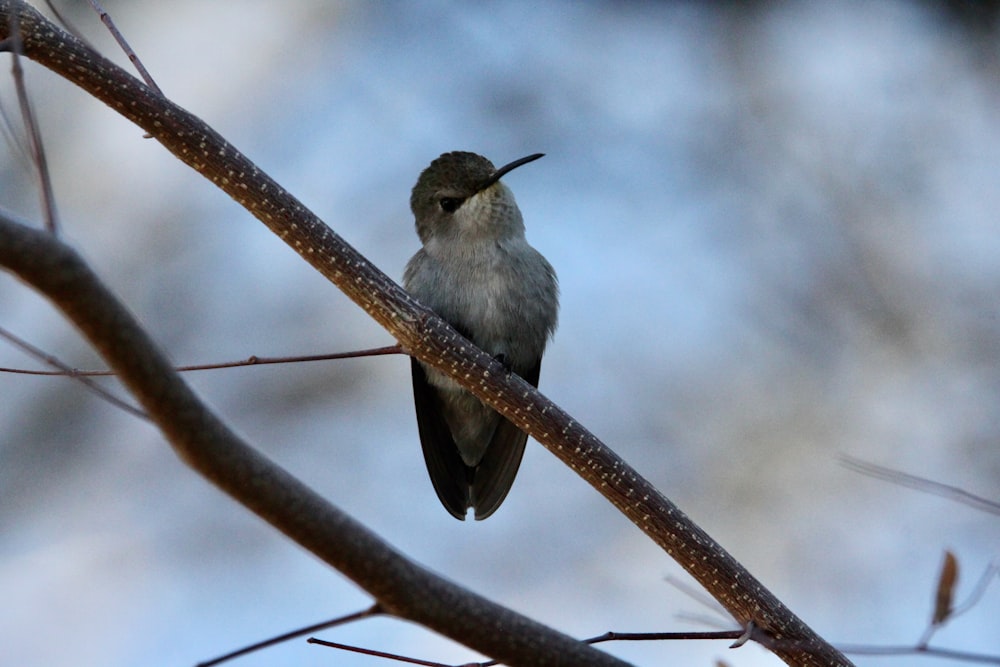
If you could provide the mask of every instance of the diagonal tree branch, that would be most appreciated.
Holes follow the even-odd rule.
[[[145,130],[181,160],[199,172],[240,203],[398,339],[405,351],[445,372],[525,430],[591,484],[693,576],[741,623],[755,625],[764,644],[788,664],[826,666],[852,664],[789,610],[729,554],[639,474],[575,420],[517,376],[506,373],[502,366],[417,302],[203,121],[161,96],[69,34],[58,29],[28,5],[16,0],[0,0],[0,38],[8,37],[10,19],[16,14],[23,34],[23,54],[72,81]],[[293,528],[281,525],[277,516],[256,506],[247,493],[257,483],[249,468],[260,465],[259,454],[249,462],[240,461],[235,449],[227,448],[218,459],[204,460],[205,451],[186,445],[176,424],[160,423],[183,458],[238,499],[304,545],[317,542],[311,530],[317,523],[314,516],[281,516],[308,525]],[[143,401],[157,397],[156,374],[131,374],[126,381],[154,417],[159,414]],[[115,350],[94,336],[121,337],[104,326],[88,335],[104,354]],[[226,480],[228,464],[243,472],[250,488]],[[87,312],[65,303],[76,314],[70,316],[86,332]],[[196,407],[192,404],[181,413],[168,415],[175,420],[195,419]],[[282,481],[299,490],[302,484],[282,473]],[[48,288],[38,287],[51,298],[59,300]],[[212,419],[213,431],[224,429]],[[330,517],[330,521],[343,522],[344,517]]]

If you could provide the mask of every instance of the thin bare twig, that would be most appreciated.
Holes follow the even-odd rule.
[[[11,153],[27,168],[33,169],[33,162],[30,157],[30,149],[25,145],[20,132],[15,129],[14,122],[6,106],[0,101],[0,129],[6,142],[11,148]]]
[[[1000,503],[985,498],[968,492],[960,488],[906,473],[849,456],[843,454],[840,458],[842,464],[849,469],[875,478],[891,482],[906,487],[932,494],[961,503],[976,509],[994,514],[1000,514]]]
[[[399,345],[394,345],[347,352],[312,355],[303,355],[288,357],[263,357],[252,355],[244,360],[206,364],[180,366],[174,369],[178,372],[185,372],[280,364],[336,360],[398,354],[403,354],[402,350]],[[68,371],[53,371],[0,367],[0,373],[5,373],[44,376],[104,377],[117,375],[113,370],[86,370],[72,369]]]
[[[704,595],[703,591],[697,590],[684,581],[672,575],[665,576],[665,581],[679,591],[684,594],[689,598],[717,614],[723,619],[727,621],[732,621],[732,618],[726,611],[714,598]]]
[[[625,633],[612,631],[590,638],[582,640],[590,644],[594,644],[613,641],[665,641],[688,640],[737,640],[745,634],[745,630],[729,630],[727,631],[708,631],[674,632]]]
[[[9,50],[12,55],[12,76],[28,141],[29,153],[39,181],[40,202],[45,225],[50,233],[57,233],[59,228],[53,188],[41,134],[27,91],[23,69],[19,59],[23,48],[19,22],[16,15],[11,15],[10,36],[0,46],[0,50]]]
[[[888,656],[914,655],[944,658],[948,658],[970,663],[1000,665],[1000,656],[939,648],[901,645],[897,646],[872,646],[839,644],[839,649],[846,654],[857,655]]]
[[[974,607],[982,597],[991,582],[996,579],[998,574],[1000,574],[1000,562],[994,561],[988,565],[980,577],[975,587],[970,595],[963,603],[956,605],[952,610],[950,618],[954,618],[965,613]]]
[[[45,352],[4,328],[0,326],[0,337],[4,338],[14,345],[42,362],[60,369],[57,374],[74,378],[89,390],[95,393],[102,399],[132,415],[148,421],[151,421],[146,413],[115,395],[89,378],[76,374],[71,368],[56,357]]]
[[[308,643],[366,655],[374,657],[380,657],[408,664],[420,665],[424,667],[453,667],[448,664],[414,658],[378,650],[365,648],[319,639],[311,636],[307,641]]]
[[[656,641],[679,640],[738,640],[747,633],[743,630],[713,632],[670,632],[648,633],[624,633],[610,631],[601,635],[580,640],[587,644],[593,644],[616,641]],[[408,664],[420,665],[424,667],[457,667],[454,665],[410,657],[384,651],[366,648],[310,637],[308,643],[376,657],[380,657]],[[494,660],[484,662],[464,663],[460,667],[495,667],[501,663]]]
[[[110,15],[100,4],[97,0],[90,0],[90,4],[98,14],[102,21],[148,86],[149,86],[162,96],[162,91],[155,82],[123,35],[117,28]]]
[[[367,609],[295,630],[239,649],[205,662],[200,663],[195,667],[211,667],[235,658],[308,634],[384,614],[379,604],[375,604]]]

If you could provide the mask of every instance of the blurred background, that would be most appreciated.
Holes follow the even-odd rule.
[[[1000,519],[958,504],[860,475],[839,463],[846,454],[996,498],[1000,479],[1000,51],[992,2],[454,3],[104,0],[104,5],[167,95],[209,123],[394,278],[418,246],[407,199],[418,174],[440,152],[478,151],[500,164],[537,151],[548,156],[506,177],[524,213],[529,239],[558,270],[562,291],[561,324],[544,362],[540,388],[642,472],[822,635],[835,643],[913,644],[929,621],[935,581],[945,548],[959,556],[963,598],[1000,548]],[[0,639],[5,665],[186,666],[281,632],[364,608],[367,596],[184,467],[153,428],[96,398],[71,380],[5,375],[0,377]],[[481,523],[454,521],[437,502],[420,455],[405,357],[190,373],[189,382],[250,442],[411,557],[471,589],[577,637],[616,631],[710,630],[731,624],[666,581],[690,581],[676,564],[543,448],[532,441],[511,494],[495,517]],[[112,111],[38,66],[27,64],[27,78],[46,141],[64,232],[179,364],[341,351],[392,344],[391,338],[247,213]],[[0,324],[80,369],[104,364],[44,300],[5,272],[0,275]],[[319,634],[324,638],[455,664],[477,655],[413,625],[381,619]],[[606,645],[607,650],[642,665],[779,665],[759,647],[685,642]],[[977,607],[939,632],[934,645],[1000,655],[1000,585],[994,583]],[[8,142],[0,164],[0,204],[40,222],[33,171]],[[233,665],[376,665],[384,662],[304,644],[301,639],[240,660]],[[88,4],[81,0],[56,4],[98,49],[127,65]],[[0,366],[38,368],[38,362],[0,342]],[[914,658],[857,658],[858,665],[910,665]],[[0,89],[6,113],[18,115],[8,76]]]

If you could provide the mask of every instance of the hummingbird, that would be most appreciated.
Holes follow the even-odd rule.
[[[535,153],[497,169],[488,159],[472,152],[448,152],[437,158],[421,173],[411,193],[410,204],[422,248],[408,261],[402,285],[416,298],[473,343],[503,363],[505,367],[537,388],[542,354],[557,325],[558,283],[553,267],[526,239],[523,219],[512,192],[499,180],[509,172],[544,155]],[[504,500],[514,480],[524,452],[527,434],[443,373],[411,357],[411,372],[419,435],[427,469],[439,500],[456,519],[464,520],[470,507],[477,521],[491,516]]]

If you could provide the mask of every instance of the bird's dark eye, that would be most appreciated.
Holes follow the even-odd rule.
[[[459,198],[444,197],[439,200],[439,204],[442,210],[448,213],[453,213],[460,207],[464,200]]]

